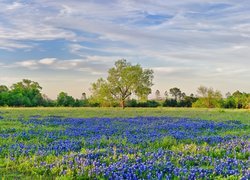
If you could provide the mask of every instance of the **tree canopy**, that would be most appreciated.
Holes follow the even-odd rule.
[[[180,89],[176,87],[172,88],[169,90],[169,93],[173,96],[175,101],[178,101],[176,100],[181,99],[182,93]]]
[[[67,107],[70,106],[74,106],[75,102],[75,99],[71,96],[70,96],[65,92],[60,92],[58,96],[57,97],[57,105],[59,106],[63,106]]]
[[[133,65],[125,60],[126,59],[122,59],[115,62],[115,66],[108,71],[108,76],[106,81],[102,78],[98,79],[96,83],[93,83],[91,88],[92,94],[92,98],[97,99],[101,103],[107,102],[111,103],[114,101],[119,101],[122,108],[126,107],[125,106],[125,100],[133,94],[137,96],[141,100],[147,100],[147,96],[151,93],[151,89],[153,77],[153,71],[149,69],[143,69],[139,64]]]
[[[197,90],[198,95],[199,93],[199,99],[192,105],[195,107],[205,107],[210,108],[221,107],[222,103],[221,104],[222,99],[222,95],[220,91],[216,90],[213,90],[213,88],[209,88],[204,86],[200,86]]]
[[[26,79],[24,79],[20,82],[18,82],[12,85],[9,94],[9,104],[13,106],[37,106],[42,105],[43,101],[42,95],[41,93],[42,87],[40,86],[38,82],[33,81]]]

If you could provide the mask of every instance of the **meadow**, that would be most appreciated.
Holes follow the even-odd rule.
[[[116,108],[0,108],[0,176],[4,179],[250,179],[250,110],[245,110],[166,108],[128,108],[124,109]]]

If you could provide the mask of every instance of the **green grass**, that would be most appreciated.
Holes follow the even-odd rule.
[[[239,120],[246,124],[250,124],[250,110],[213,109],[207,109],[185,108],[128,108],[124,109],[118,108],[82,108],[58,107],[48,108],[40,107],[38,108],[0,108],[0,115],[7,119],[12,120],[19,117],[27,118],[30,116],[40,115],[41,116],[51,116],[56,115],[54,116],[72,117],[76,118],[79,117],[83,118],[94,117],[126,117],[147,116],[160,116],[181,117],[198,118],[200,119],[222,121],[229,120]]]

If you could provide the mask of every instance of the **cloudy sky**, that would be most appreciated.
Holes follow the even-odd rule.
[[[124,58],[133,64],[139,63],[143,68],[150,68],[154,70],[154,82],[153,91],[158,89],[162,92],[176,86],[188,94],[196,91],[198,86],[203,85],[221,90],[223,93],[232,92],[238,89],[250,93],[250,5],[249,0],[183,0],[176,1],[168,0],[31,0],[0,0],[0,84],[10,85],[25,78],[38,82],[43,88],[43,93],[54,99],[60,91],[65,91],[76,97],[80,97],[82,92],[89,92],[90,84],[99,78],[107,76],[107,70],[113,66],[116,60]]]

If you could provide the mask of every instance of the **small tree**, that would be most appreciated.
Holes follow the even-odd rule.
[[[235,108],[249,108],[250,104],[250,94],[243,92],[241,92],[238,90],[234,92],[231,97],[232,97],[235,103]]]
[[[81,100],[86,100],[87,98],[86,94],[87,93],[83,92],[81,98]]]
[[[168,97],[168,93],[167,89],[164,93],[165,99],[169,98]]]
[[[158,90],[156,90],[155,95],[156,100],[161,100],[161,98],[160,91]]]
[[[220,91],[216,90],[214,92],[213,88],[208,88],[204,86],[200,86],[197,91],[198,95],[199,93],[199,99],[192,105],[195,107],[205,107],[210,108],[221,107],[222,97],[222,95]]]
[[[176,87],[172,88],[169,90],[169,93],[173,96],[175,101],[178,101],[176,100],[181,99],[182,93],[180,89]]]
[[[66,106],[72,106],[70,107],[74,106],[75,100],[71,95],[70,97],[67,93],[63,92],[60,92],[58,96],[57,97],[57,105],[60,106],[64,106],[68,107]]]
[[[140,100],[145,100],[151,92],[151,86],[153,85],[152,81],[153,77],[153,71],[148,69],[144,69],[139,65],[132,65],[124,59],[115,62],[115,67],[109,69],[108,74],[107,80],[102,79],[98,79],[96,83],[93,83],[91,88],[92,94],[92,99],[95,99],[100,102],[107,101],[111,102],[114,100],[119,101],[122,108],[126,107],[125,106],[125,100],[130,97],[133,93],[138,96]]]

